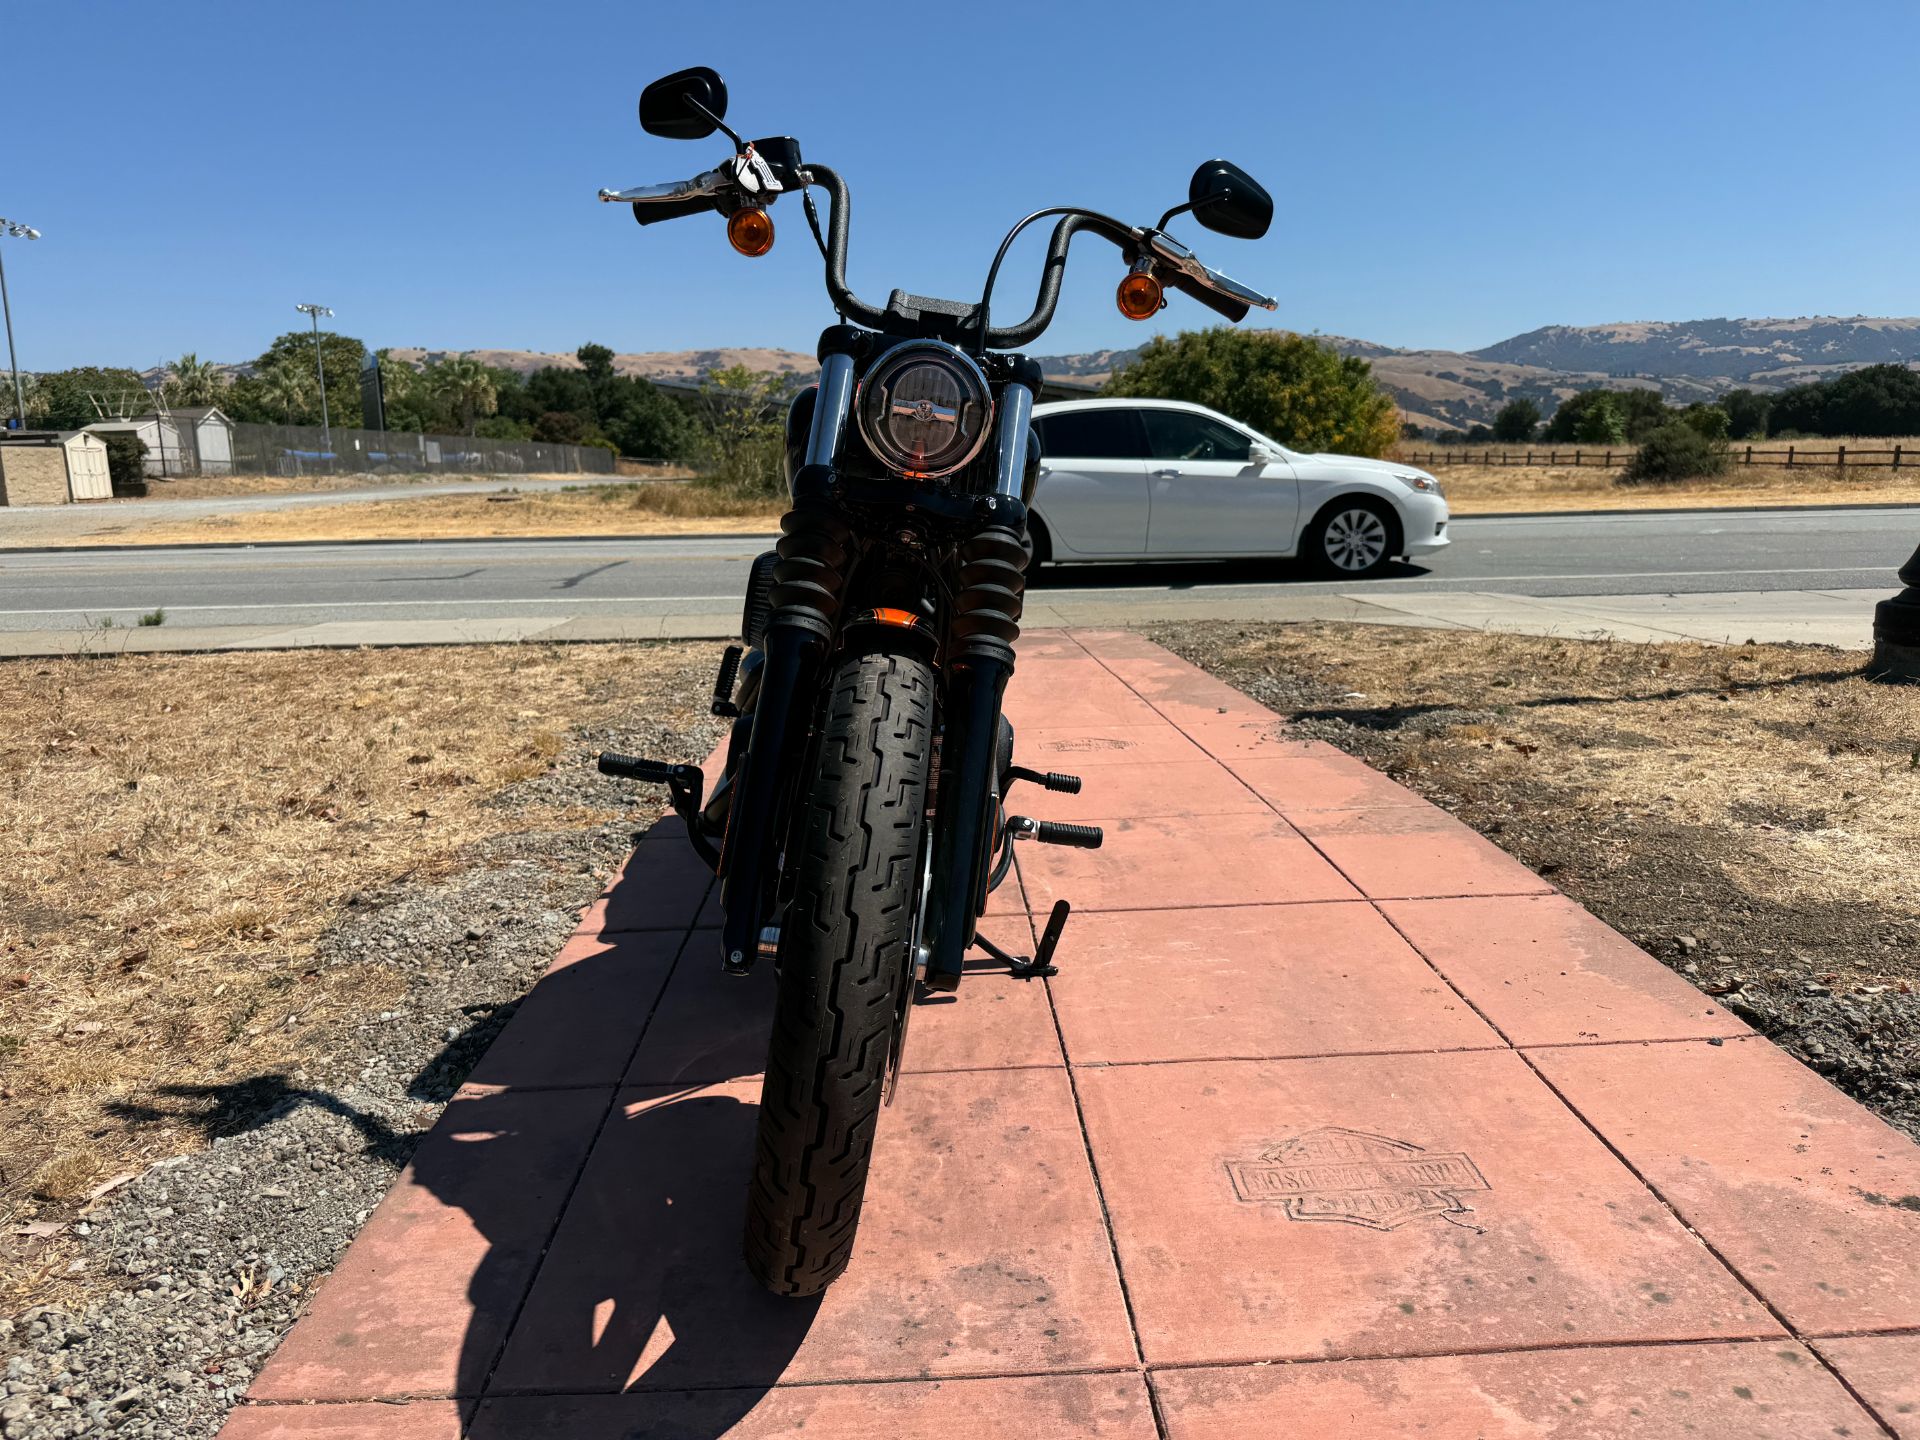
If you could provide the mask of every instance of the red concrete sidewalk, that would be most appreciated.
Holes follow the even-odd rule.
[[[1920,1436],[1920,1151],[1464,826],[1331,747],[1286,739],[1270,712],[1136,636],[1088,632],[1029,638],[1009,702],[1026,764],[1084,773],[1081,796],[1021,796],[1042,816],[1105,824],[1102,852],[1021,847],[1019,882],[999,892],[987,933],[1024,949],[1056,895],[1077,905],[1057,980],[1024,984],[982,965],[958,994],[916,1008],[898,1103],[884,1115],[854,1266],[818,1303],[775,1301],[747,1280],[737,1248],[772,978],[721,979],[707,876],[680,840],[649,838],[490,1051],[223,1432],[229,1440],[617,1440],[621,1437],[1199,1440],[1411,1436],[1437,1439]]]

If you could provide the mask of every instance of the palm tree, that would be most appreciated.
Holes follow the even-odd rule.
[[[169,404],[193,406],[214,404],[225,382],[222,370],[215,362],[199,360],[195,352],[187,352],[169,366],[170,373],[163,387],[163,394]]]
[[[472,436],[476,431],[478,416],[494,414],[498,404],[495,379],[489,367],[470,357],[462,356],[444,360],[430,367],[428,375],[430,386]]]
[[[265,369],[259,374],[264,397],[268,403],[282,410],[288,424],[293,424],[296,412],[304,415],[310,403],[310,394],[306,380],[300,373],[285,367],[273,366]]]

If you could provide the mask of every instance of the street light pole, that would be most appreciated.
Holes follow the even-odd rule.
[[[4,313],[12,380],[16,404],[17,428],[25,430],[23,389],[18,368],[11,325],[10,304],[6,290],[3,257],[0,257],[0,310]],[[0,218],[0,235],[32,240],[40,238],[40,232],[30,226]]]
[[[330,422],[325,390],[324,366],[318,328],[318,319],[322,314],[331,317],[333,313],[330,308],[310,303],[296,304],[297,310],[308,315],[312,322],[323,417],[323,446],[331,456]]]

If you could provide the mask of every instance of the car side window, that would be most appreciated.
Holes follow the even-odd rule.
[[[1160,460],[1227,461],[1245,462],[1250,459],[1252,442],[1249,437],[1208,417],[1190,412],[1149,408],[1142,411],[1151,459]]]
[[[1040,435],[1043,456],[1050,462],[1071,459],[1143,459],[1145,451],[1138,418],[1133,410],[1116,408],[1063,412],[1039,418],[1035,423]]]

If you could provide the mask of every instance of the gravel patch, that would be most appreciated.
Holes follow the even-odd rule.
[[[451,879],[358,892],[316,949],[316,966],[386,967],[405,974],[405,1000],[392,1010],[354,1017],[320,1036],[302,1068],[222,1085],[180,1086],[119,1116],[146,1125],[198,1128],[209,1140],[205,1150],[163,1162],[104,1197],[61,1235],[41,1240],[45,1262],[94,1283],[92,1299],[69,1310],[38,1306],[0,1324],[0,1354],[6,1354],[0,1424],[5,1440],[105,1435],[191,1440],[212,1436],[383,1195],[443,1106],[566,939],[631,845],[632,821],[573,829],[512,833],[474,846]],[[599,777],[589,757],[600,748],[698,757],[719,738],[717,724],[692,735],[644,726],[573,734],[567,755],[553,772],[510,787],[492,803],[512,807],[569,804],[607,809],[653,796]]]

